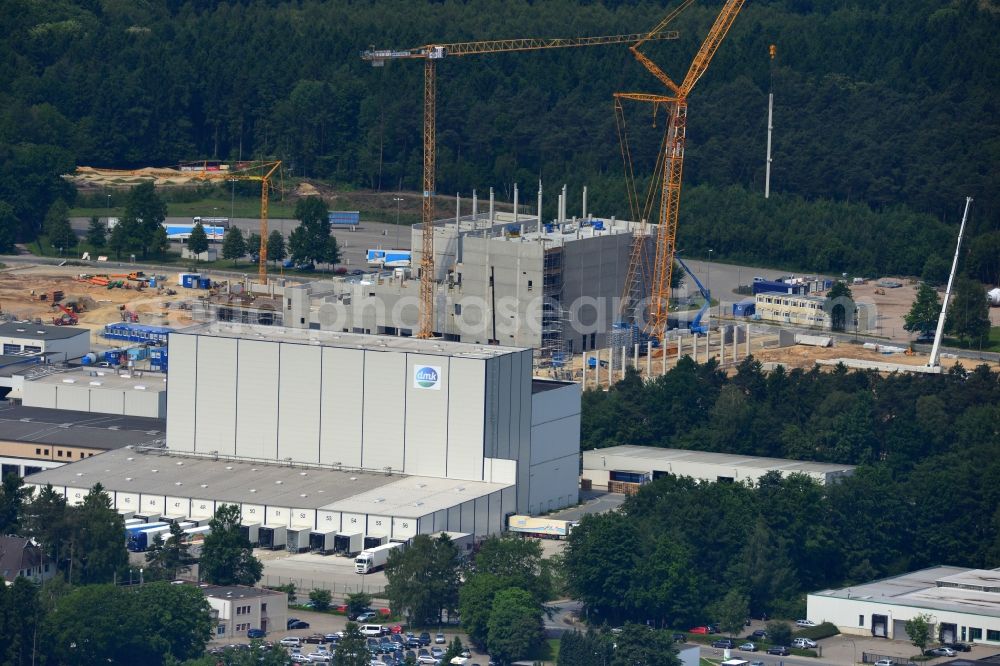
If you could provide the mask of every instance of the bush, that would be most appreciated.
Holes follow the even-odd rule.
[[[332,598],[330,590],[322,589],[314,589],[309,594],[310,600],[313,604],[314,609],[320,612],[326,611],[330,606]]]
[[[794,637],[808,638],[816,641],[836,635],[840,633],[836,626],[829,622],[824,622],[816,626],[804,628],[795,632]]]
[[[772,621],[767,623],[766,628],[768,641],[775,645],[780,645],[789,646],[791,642],[792,632],[790,625],[785,622],[777,621]]]

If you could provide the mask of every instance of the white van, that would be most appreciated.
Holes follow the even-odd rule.
[[[379,637],[383,635],[383,629],[382,625],[372,624],[365,624],[360,626],[360,633],[366,637]]]

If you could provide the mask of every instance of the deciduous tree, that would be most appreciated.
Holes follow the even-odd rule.
[[[503,665],[527,657],[543,640],[542,607],[531,593],[519,588],[510,588],[498,592],[494,597],[489,619],[486,644],[492,657]]]
[[[369,666],[371,658],[366,639],[361,633],[359,626],[353,622],[348,622],[344,631],[344,635],[339,642],[335,651],[335,663],[339,666]]]
[[[197,258],[197,256],[207,251],[209,246],[209,240],[201,222],[197,221],[194,225],[187,241],[188,250]]]
[[[990,330],[989,305],[985,289],[979,283],[961,275],[957,280],[954,296],[949,306],[946,322],[946,327],[949,332],[959,337],[965,342],[971,342],[975,344],[987,338]]]
[[[241,230],[237,226],[233,225],[225,233],[222,246],[222,254],[223,258],[233,260],[234,266],[238,260],[247,254],[247,246]]]
[[[935,330],[941,309],[941,304],[935,289],[924,282],[919,288],[910,310],[904,317],[904,329],[911,332],[918,332],[925,335]]]
[[[926,614],[920,614],[905,622],[905,630],[913,645],[923,652],[931,641],[934,634],[935,625],[931,616]]]
[[[196,560],[190,553],[190,545],[185,542],[183,531],[177,521],[170,524],[169,536],[164,540],[161,535],[157,535],[152,546],[146,554],[145,558],[147,565],[145,576],[146,580],[165,580],[172,581],[180,574],[189,570]]]
[[[241,513],[238,505],[224,504],[218,507],[214,516],[210,523],[211,529],[202,546],[199,569],[201,577],[211,583],[219,585],[254,585],[262,578],[263,564],[252,554],[252,547],[249,541],[240,531]]]
[[[96,216],[92,216],[89,223],[86,238],[87,244],[96,249],[105,247],[107,240],[107,230],[105,224]]]

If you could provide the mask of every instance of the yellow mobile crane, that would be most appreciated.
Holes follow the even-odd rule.
[[[429,44],[406,50],[379,50],[372,48],[362,52],[362,59],[371,62],[373,66],[383,66],[387,61],[405,59],[424,60],[423,157],[422,240],[422,255],[420,269],[420,309],[418,338],[429,338],[433,335],[434,319],[434,260],[433,231],[436,155],[436,61],[451,57],[560,48],[591,46],[678,38],[678,32],[661,30],[653,34],[638,34],[569,38],[527,38],[491,40],[471,42]]]
[[[654,94],[631,92],[614,93],[615,107],[629,192],[629,202],[634,216],[643,222],[642,231],[637,235],[627,271],[621,318],[626,321],[635,314],[627,311],[635,304],[636,278],[642,268],[645,231],[645,224],[655,196],[654,187],[659,190],[659,212],[649,314],[645,329],[649,337],[662,341],[667,325],[670,289],[676,246],[676,239],[687,123],[688,97],[697,82],[705,72],[744,4],[745,0],[727,0],[702,43],[681,83],[675,83],[659,66],[640,51],[642,45],[664,30],[694,0],[685,0],[645,36],[629,48],[635,58],[669,90],[669,94]],[[622,100],[629,100],[653,104],[654,116],[661,105],[668,110],[669,117],[659,153],[653,179],[644,209],[639,212],[630,153],[625,129]]]

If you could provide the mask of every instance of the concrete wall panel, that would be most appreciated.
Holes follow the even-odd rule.
[[[360,466],[365,387],[364,382],[365,351],[336,348],[324,348],[322,361],[323,393],[321,402],[320,461],[325,464],[339,463],[348,466]]]
[[[123,390],[124,398],[123,413],[127,415],[154,418],[165,418],[165,392],[136,389]]]
[[[296,461],[319,462],[321,378],[322,366],[321,347],[296,344],[282,344],[280,351],[280,382],[278,432],[278,459],[291,458]]]
[[[363,467],[378,469],[391,466],[394,470],[402,470],[404,466],[405,430],[404,424],[406,387],[406,355],[398,352],[376,352],[368,351],[365,355],[365,383],[362,462]]]
[[[236,388],[238,380],[237,349],[238,340],[204,336],[199,339],[197,347],[197,405],[196,410],[197,428],[195,434],[195,450],[199,452],[217,451],[221,454],[232,455],[236,453]]]
[[[190,516],[198,518],[210,518],[214,516],[216,502],[213,500],[201,498],[192,498],[190,506]]]
[[[460,528],[456,531],[474,534],[475,526],[475,509],[474,502],[469,501],[464,503],[460,506],[461,514],[461,523]]]
[[[489,503],[487,497],[480,497],[475,499],[475,529],[474,533],[476,537],[486,536],[489,525]]]
[[[184,451],[193,451],[195,438],[196,382],[197,374],[197,336],[180,334],[171,334],[169,340],[171,359],[167,396],[167,447],[173,450]]]
[[[296,508],[291,508],[290,526],[295,528],[314,529],[316,526],[316,510],[312,509]]]
[[[503,528],[503,509],[501,492],[499,491],[490,494],[487,498],[488,500],[488,534],[499,534]]]
[[[485,429],[484,407],[486,399],[486,364],[480,359],[451,358],[450,365],[451,389],[449,393],[448,422],[447,474],[448,478],[483,480],[484,439]]]
[[[449,375],[449,361],[448,357],[411,354],[407,354],[407,364],[405,380],[405,411],[406,417],[405,440],[405,469],[408,474],[442,477],[447,475],[449,407],[449,395],[452,385]],[[423,387],[414,374],[421,368],[431,368],[438,376],[437,383],[425,382],[431,387]],[[456,390],[464,388],[459,385]]]
[[[328,531],[330,530],[341,531],[341,513],[336,511],[317,510],[317,525],[316,529],[320,531]]]
[[[291,510],[287,507],[278,507],[267,505],[265,512],[265,524],[270,525],[283,525],[287,527],[291,525]]]
[[[393,524],[392,516],[379,515],[369,514],[367,518],[366,536],[383,536],[387,537],[391,536]]]
[[[252,523],[262,524],[266,524],[266,513],[264,505],[247,503],[241,504],[241,521],[245,524],[254,524]]]
[[[160,495],[142,493],[140,496],[138,513],[149,514],[157,513],[169,515],[177,515],[167,510],[165,497]]]
[[[57,408],[61,409],[77,411],[90,411],[90,392],[88,386],[78,384],[61,384],[57,386]]]
[[[165,512],[169,515],[177,515],[192,516],[191,507],[191,502],[190,498],[175,496],[167,496],[165,499]],[[200,517],[208,517],[206,516],[197,516]]]
[[[239,360],[239,374],[236,379],[238,395],[236,436],[238,455],[251,457],[278,458],[278,405],[279,345],[257,340],[240,340],[238,348]]]
[[[122,415],[126,413],[125,408],[125,391],[120,389],[106,389],[102,387],[91,386],[90,391],[90,411],[109,414],[115,414]],[[132,389],[128,389],[130,393],[143,393]],[[100,381],[100,379],[96,379],[92,381]]]
[[[392,517],[392,528],[391,539],[398,540],[409,539],[417,534],[418,520],[414,518],[404,517]]]
[[[140,505],[140,496],[138,492],[120,492],[115,492],[114,503],[114,508],[118,510],[130,510],[141,514]]]
[[[342,513],[342,526],[341,531],[347,534],[364,533],[366,528],[366,514],[348,513]]]
[[[67,486],[65,489],[65,494],[68,505],[74,506],[82,503],[84,498],[88,493],[90,489],[73,487]]]

